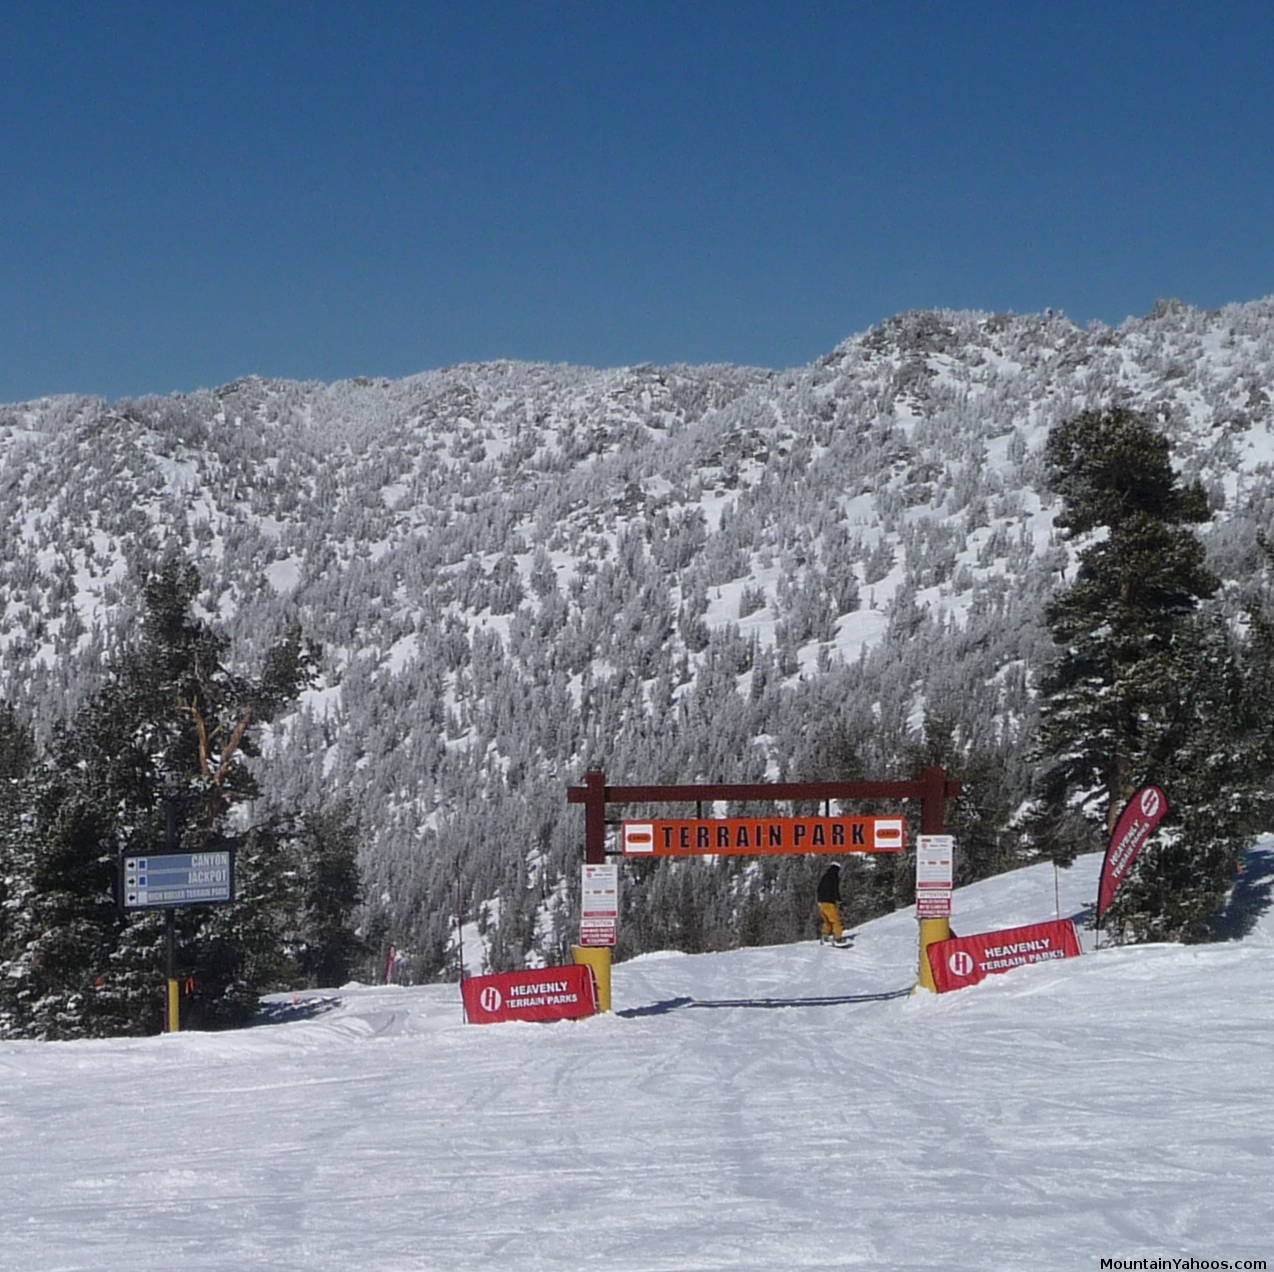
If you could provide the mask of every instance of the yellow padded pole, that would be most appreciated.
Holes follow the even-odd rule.
[[[573,946],[571,948],[572,958],[575,963],[589,966],[593,971],[596,987],[598,1012],[607,1012],[611,1011],[611,948],[607,946]]]
[[[949,918],[940,917],[919,919],[919,955],[918,986],[936,993],[936,988],[928,958],[928,946],[951,938]]]

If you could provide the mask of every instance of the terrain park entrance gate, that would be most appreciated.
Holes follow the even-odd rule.
[[[959,795],[962,787],[940,767],[924,767],[916,780],[862,780],[733,784],[653,785],[607,786],[604,770],[589,770],[585,775],[584,785],[567,788],[568,803],[584,805],[585,825],[585,865],[602,865],[608,855],[632,855],[622,849],[607,850],[608,809],[613,805],[691,803],[701,810],[704,804],[722,802],[859,801],[918,801],[920,806],[920,835],[944,835],[946,801]],[[781,836],[741,848],[735,844],[720,850],[764,854],[771,852],[844,852],[877,850],[865,843],[805,844]],[[608,1011],[610,1000],[610,947],[573,947],[576,959],[593,967],[598,980],[599,1006]],[[934,989],[926,952],[928,945],[951,936],[948,918],[920,918],[919,985]],[[709,834],[708,842],[691,840],[688,855],[712,855],[717,841]],[[700,813],[695,820],[700,826],[706,821]],[[766,821],[774,824],[784,819],[767,817]]]

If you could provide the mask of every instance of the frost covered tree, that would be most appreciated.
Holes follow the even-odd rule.
[[[1035,732],[1038,673],[1054,654],[1043,607],[1074,551],[1046,533],[1043,433],[1110,396],[1171,422],[1175,464],[1200,480],[1217,515],[1205,534],[1209,568],[1227,582],[1214,603],[1236,613],[1235,582],[1251,575],[1254,530],[1274,523],[1274,478],[1268,459],[1274,355],[1274,301],[1204,312],[1178,306],[1111,328],[1080,329],[1057,315],[909,314],[845,343],[814,364],[782,373],[730,367],[602,370],[505,363],[452,368],[406,379],[301,384],[250,377],[211,391],[117,403],[69,396],[0,409],[0,691],[32,724],[39,748],[115,675],[140,629],[129,619],[151,566],[171,550],[201,562],[197,612],[228,637],[234,666],[257,669],[293,615],[328,651],[321,688],[296,718],[243,734],[263,755],[245,760],[273,816],[293,820],[339,791],[357,813],[363,898],[358,925],[409,952],[413,978],[453,973],[456,876],[469,913],[491,915],[490,957],[516,962],[559,948],[578,864],[578,833],[559,792],[594,763],[623,781],[801,775],[821,721],[837,716],[873,722],[860,747],[866,772],[910,776],[899,764],[926,714],[949,721],[954,749],[944,762],[969,790],[966,867],[979,874],[1002,856],[995,823],[1029,794],[1021,743]],[[707,873],[696,941],[781,940],[809,930],[802,883],[784,871]],[[299,877],[290,831],[267,851],[260,823],[244,896],[273,895]],[[227,823],[242,832],[237,773],[227,771],[210,801],[183,803],[183,835],[224,796]],[[205,718],[209,773],[242,717]],[[193,770],[202,774],[196,703],[180,714]],[[1102,811],[1092,811],[1058,845],[1093,847]],[[633,953],[672,934],[629,928]],[[685,908],[672,872],[648,882]],[[878,872],[882,906],[907,892]],[[28,821],[42,804],[21,796]]]
[[[1136,939],[1198,939],[1233,879],[1239,852],[1252,833],[1252,800],[1263,779],[1264,727],[1255,706],[1266,694],[1254,681],[1245,646],[1225,625],[1199,609],[1219,589],[1193,527],[1210,518],[1202,488],[1183,483],[1172,466],[1168,441],[1145,416],[1121,407],[1083,413],[1051,430],[1045,452],[1051,485],[1063,498],[1056,525],[1079,546],[1077,578],[1056,593],[1045,612],[1057,651],[1040,684],[1040,798],[1032,814],[1037,841],[1063,863],[1077,851],[1105,847],[1105,835],[1133,790],[1150,781],[1165,788],[1173,811],[1117,897],[1109,918]]]
[[[359,904],[361,889],[357,862],[359,837],[358,823],[349,805],[338,802],[322,810],[304,812],[283,822],[279,837],[290,850],[293,861],[292,887],[282,890],[290,902],[283,917],[290,957],[309,986],[339,986],[349,980],[366,949],[355,928],[354,917]]]
[[[145,584],[139,635],[125,645],[105,684],[68,723],[56,728],[39,769],[29,822],[5,838],[10,858],[3,873],[15,882],[0,971],[0,1007],[7,1031],[31,1036],[66,1037],[153,1031],[161,1021],[156,977],[164,920],[154,912],[125,919],[115,904],[115,870],[121,854],[159,851],[172,842],[174,817],[177,850],[238,845],[238,900],[229,906],[185,908],[177,913],[178,963],[199,978],[202,1020],[213,1024],[240,1021],[255,1007],[257,995],[286,969],[276,916],[289,874],[233,816],[237,807],[260,792],[245,759],[256,752],[256,732],[286,708],[312,676],[315,651],[294,630],[269,648],[256,675],[232,669],[226,637],[191,611],[199,580],[192,566],[175,558],[154,572]]]

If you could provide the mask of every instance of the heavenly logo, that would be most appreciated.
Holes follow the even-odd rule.
[[[971,974],[974,968],[974,961],[972,955],[966,951],[955,951],[948,957],[948,967],[953,976],[967,976]]]
[[[1154,788],[1148,788],[1142,792],[1139,803],[1142,814],[1149,819],[1155,817],[1159,810],[1160,804],[1160,799],[1158,790]]]
[[[484,1011],[493,1013],[499,1010],[503,1001],[500,991],[495,986],[487,986],[482,989],[479,1000],[480,1005]]]

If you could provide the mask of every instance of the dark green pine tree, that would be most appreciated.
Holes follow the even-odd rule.
[[[1144,667],[1148,687],[1144,726],[1148,771],[1160,773],[1174,810],[1166,827],[1152,839],[1113,902],[1105,923],[1122,927],[1140,940],[1207,940],[1254,835],[1267,828],[1274,805],[1267,783],[1272,761],[1270,742],[1271,690],[1269,651],[1258,631],[1244,638],[1219,615],[1198,613],[1183,622],[1167,654]],[[1172,692],[1154,691],[1167,684]]]
[[[238,827],[232,810],[260,792],[245,759],[256,753],[255,732],[282,712],[312,677],[315,652],[293,631],[271,648],[255,676],[230,669],[227,638],[191,612],[200,581],[192,565],[174,559],[147,580],[139,634],[117,662],[103,688],[52,738],[22,849],[25,854],[24,893],[0,968],[0,1005],[10,1031],[43,1038],[154,1032],[162,1023],[163,916],[155,912],[125,917],[114,904],[116,868],[120,855],[237,846],[237,901],[226,906],[177,910],[178,971],[198,984],[197,1014],[204,1023],[233,1023],[247,1018],[261,993],[288,971],[276,899],[290,886],[284,863],[270,859],[268,843]]]
[[[934,710],[925,714],[921,740],[906,747],[907,771],[919,773],[928,766],[941,768],[961,782],[961,794],[946,808],[946,829],[956,840],[955,880],[957,887],[990,877],[1022,864],[1016,836],[1006,828],[1012,820],[1015,781],[1019,776],[1020,765],[1008,740],[996,745],[966,743],[953,719]]]
[[[1251,830],[1251,799],[1260,782],[1249,754],[1262,746],[1260,722],[1250,710],[1235,710],[1235,695],[1252,686],[1244,648],[1223,623],[1203,618],[1199,606],[1217,592],[1220,582],[1205,566],[1203,546],[1191,527],[1209,520],[1202,488],[1183,485],[1172,467],[1168,441],[1144,416],[1122,408],[1084,413],[1054,428],[1044,449],[1052,487],[1063,497],[1058,529],[1081,542],[1076,581],[1055,594],[1045,613],[1058,653],[1040,683],[1039,786],[1030,824],[1037,844],[1065,865],[1079,852],[1104,848],[1115,818],[1134,789],[1152,781],[1166,789],[1172,810],[1119,892],[1108,919],[1136,940],[1198,939],[1233,878],[1238,849]]]
[[[32,847],[32,829],[41,782],[35,759],[35,744],[31,728],[8,703],[0,704],[0,971],[21,967],[27,968],[26,999],[36,992],[37,950],[25,940],[34,927],[32,911],[36,885],[36,862]],[[5,994],[6,984],[0,981],[0,1037],[13,1035],[16,1005],[13,994]]]
[[[0,781],[23,778],[30,772],[36,757],[36,749],[33,732],[28,722],[21,718],[13,706],[6,702],[0,702]]]
[[[276,841],[276,854],[288,861],[288,886],[279,890],[286,899],[286,912],[280,915],[286,934],[286,950],[304,983],[311,987],[337,987],[349,981],[368,951],[354,926],[353,916],[361,900],[361,887],[358,865],[359,828],[352,808],[346,803],[337,803],[326,809],[274,820],[269,828]]]

